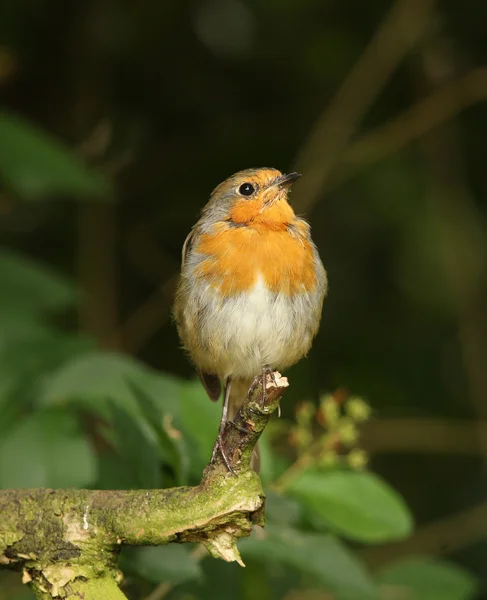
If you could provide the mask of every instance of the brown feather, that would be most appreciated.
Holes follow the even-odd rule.
[[[214,374],[204,372],[200,370],[199,375],[204,387],[210,399],[215,402],[219,400],[221,393],[221,383],[219,378]]]

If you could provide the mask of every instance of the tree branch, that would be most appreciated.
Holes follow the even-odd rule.
[[[361,121],[404,57],[414,46],[425,30],[434,12],[436,0],[395,0],[369,43],[328,106],[318,120],[296,159],[295,169],[305,175],[295,186],[294,204],[298,212],[309,212],[325,189],[335,168],[340,162]]]
[[[412,418],[385,418],[375,419],[362,425],[360,434],[362,447],[370,454],[398,452],[422,454],[431,454],[469,456],[486,455],[486,447],[479,441],[487,438],[487,420],[450,419],[414,417]]]
[[[356,140],[345,153],[338,174],[334,177],[334,181],[342,182],[369,165],[375,163],[400,150],[412,141],[420,137],[451,118],[464,109],[476,104],[487,100],[487,67],[478,67],[459,79],[447,82],[427,96],[383,125]]]
[[[253,448],[269,420],[288,384],[286,379],[275,373],[275,383],[270,375],[266,379],[267,400],[264,406],[261,401],[262,384],[245,400],[233,423],[227,423],[223,435],[223,448],[236,475],[227,470],[220,453],[206,468],[201,483],[195,487],[183,487],[161,490],[101,491],[93,490],[0,490],[0,565],[23,571],[23,581],[30,584],[39,598],[78,597],[83,593],[86,600],[98,598],[110,599],[124,598],[116,584],[123,578],[117,567],[117,556],[121,544],[140,545],[158,545],[173,542],[198,542],[204,545],[212,556],[243,564],[236,546],[236,539],[250,534],[253,524],[264,525],[264,495],[259,477],[251,469],[250,464]]]

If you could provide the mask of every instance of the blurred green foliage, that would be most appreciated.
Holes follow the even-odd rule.
[[[56,141],[24,120],[7,112],[2,112],[0,116],[0,136],[2,140],[0,160],[0,172],[4,181],[11,191],[19,195],[22,199],[33,201],[61,195],[69,198],[92,197],[106,198],[110,188],[109,182],[91,171],[71,153],[66,151],[62,144]]]
[[[0,486],[83,486],[109,489],[195,484],[211,452],[220,408],[207,400],[180,348],[168,311],[182,243],[212,187],[240,168],[266,165],[288,170],[392,4],[379,2],[201,0],[128,3],[120,0],[67,3],[57,0],[3,0],[0,9]],[[262,443],[262,477],[268,493],[268,527],[240,543],[247,569],[207,559],[195,548],[174,546],[124,550],[125,592],[134,599],[249,598],[302,600],[470,600],[484,598],[486,537],[464,524],[469,508],[485,501],[485,403],[487,351],[486,172],[483,158],[487,120],[482,72],[471,86],[455,84],[487,60],[486,2],[437,3],[416,44],[381,89],[341,156],[337,151],[335,171],[306,212],[331,282],[322,327],[309,357],[287,373],[292,383],[283,403],[283,418],[272,422]],[[378,453],[370,455],[371,471],[364,470],[367,447],[361,448],[359,418],[341,455],[332,450],[291,479],[285,476],[323,435],[323,421],[315,422],[315,411],[334,389],[345,386],[368,401],[376,418],[414,418],[468,426],[469,435],[432,433],[429,446],[412,435],[399,446],[378,426]],[[416,538],[417,557],[402,557],[400,541],[414,535],[411,512],[420,528],[448,515],[460,517],[433,541]],[[359,87],[338,112],[320,160],[329,165],[351,104],[367,95]],[[16,576],[0,573],[0,600],[26,600],[28,596]],[[413,121],[403,112],[438,90],[440,99]],[[306,425],[298,408],[304,399],[313,407]],[[450,105],[450,121],[434,121]],[[297,186],[293,200],[299,213],[302,197]],[[390,43],[409,29],[405,21]],[[390,54],[387,50],[374,58],[377,65]],[[361,80],[362,89],[375,79],[366,75]],[[385,552],[378,561],[369,550],[381,550]],[[391,119],[396,128],[380,130]],[[448,560],[423,555],[448,554]]]
[[[74,285],[45,266],[5,250],[0,255],[2,269],[2,315],[9,326],[3,327],[1,343],[6,357],[0,364],[2,419],[3,430],[0,445],[0,488],[54,487],[151,488],[196,483],[210,455],[219,419],[219,406],[208,401],[200,383],[159,373],[122,354],[96,349],[96,342],[54,326],[55,314],[73,308],[78,298]],[[444,563],[418,561],[391,567],[376,582],[358,557],[332,533],[363,543],[375,543],[405,538],[412,530],[411,514],[397,493],[376,476],[366,472],[354,472],[338,467],[316,469],[304,467],[271,497],[267,528],[240,543],[243,559],[287,565],[295,574],[294,586],[311,585],[329,591],[339,600],[395,598],[382,592],[380,581],[403,592],[404,586],[426,599],[446,588],[452,600],[473,598],[475,578]],[[175,594],[180,585],[191,583],[196,594],[211,593],[212,582],[187,547],[171,547],[126,549],[121,557],[130,597],[138,598],[152,586],[169,582]],[[357,398],[348,410],[360,423],[367,414],[367,407]],[[308,404],[305,417],[297,420],[307,431],[314,408]],[[339,424],[338,412],[328,409],[335,423]],[[272,451],[263,459],[272,463]],[[291,459],[285,468],[293,468]]]

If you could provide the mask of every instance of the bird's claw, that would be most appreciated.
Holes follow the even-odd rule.
[[[223,438],[221,433],[219,433],[212,452],[211,463],[215,462],[218,452],[220,452],[224,463],[227,468],[232,474],[236,476],[237,474],[231,465],[223,447]]]

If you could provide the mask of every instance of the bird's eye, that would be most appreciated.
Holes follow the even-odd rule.
[[[246,182],[241,185],[238,189],[238,191],[241,195],[246,196],[250,196],[255,192],[255,188],[253,184]]]

